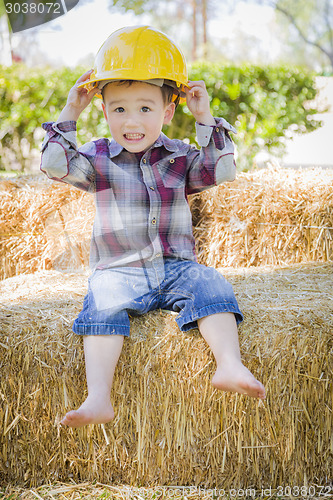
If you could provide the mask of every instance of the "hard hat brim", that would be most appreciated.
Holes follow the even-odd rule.
[[[162,78],[157,79],[141,80],[131,78],[125,80],[133,81],[137,81],[161,87],[165,84],[176,89],[180,96],[182,103],[185,95],[184,87],[188,87],[187,83],[178,85],[178,83],[171,81],[167,79],[160,79]],[[120,81],[124,81],[124,78],[120,79],[108,79],[102,80],[97,77],[93,79],[78,85],[78,88],[86,88],[88,92],[92,90],[97,87],[100,90],[95,95],[100,98],[102,98],[102,89],[109,83]]]

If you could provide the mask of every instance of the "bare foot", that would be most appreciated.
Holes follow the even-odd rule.
[[[78,410],[73,410],[67,413],[63,419],[61,420],[60,424],[76,428],[91,424],[99,424],[106,423],[110,421],[114,418],[114,411],[110,401],[108,400],[99,400],[88,396],[88,397]]]
[[[257,398],[264,399],[266,396],[264,387],[240,361],[236,360],[233,364],[224,364],[218,367],[212,379],[212,385],[216,388],[225,391],[235,392]]]

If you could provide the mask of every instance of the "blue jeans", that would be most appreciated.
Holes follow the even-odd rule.
[[[84,300],[83,309],[74,323],[73,328],[74,332],[81,335],[104,335],[115,334],[129,336],[130,332],[130,325],[129,316],[136,316],[144,314],[152,310],[163,309],[177,312],[176,322],[183,332],[197,327],[197,320],[210,315],[223,312],[234,313],[237,323],[242,321],[243,317],[236,300],[232,287],[222,275],[215,269],[201,265],[194,261],[171,258],[163,258],[143,267],[121,267],[97,270],[89,278],[88,292]]]

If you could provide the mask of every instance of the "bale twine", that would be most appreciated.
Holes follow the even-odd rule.
[[[243,361],[267,388],[267,400],[262,402],[243,396],[218,391],[209,384],[215,367],[212,355],[197,330],[184,334],[179,331],[172,314],[158,311],[131,320],[131,337],[125,341],[115,376],[112,399],[116,414],[114,421],[104,425],[92,425],[82,429],[60,428],[58,419],[69,409],[79,406],[86,395],[82,339],[71,333],[71,325],[81,307],[88,275],[44,271],[10,278],[0,282],[1,304],[0,377],[0,484],[28,487],[64,482],[109,484],[151,488],[162,485],[200,485],[204,488],[260,488],[264,486],[327,484],[331,473],[330,446],[332,424],[331,375],[333,288],[331,263],[283,268],[225,269],[224,274],[233,285],[246,319],[239,330]]]

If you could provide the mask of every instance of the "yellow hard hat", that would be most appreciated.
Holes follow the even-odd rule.
[[[184,55],[174,42],[167,36],[161,32],[149,26],[133,26],[120,29],[110,35],[100,48],[95,58],[94,69],[89,80],[79,86],[90,90],[96,86],[101,89],[110,81],[129,80],[145,81],[160,86],[165,83],[177,88],[180,95],[184,95],[184,89],[188,81],[186,62]]]

